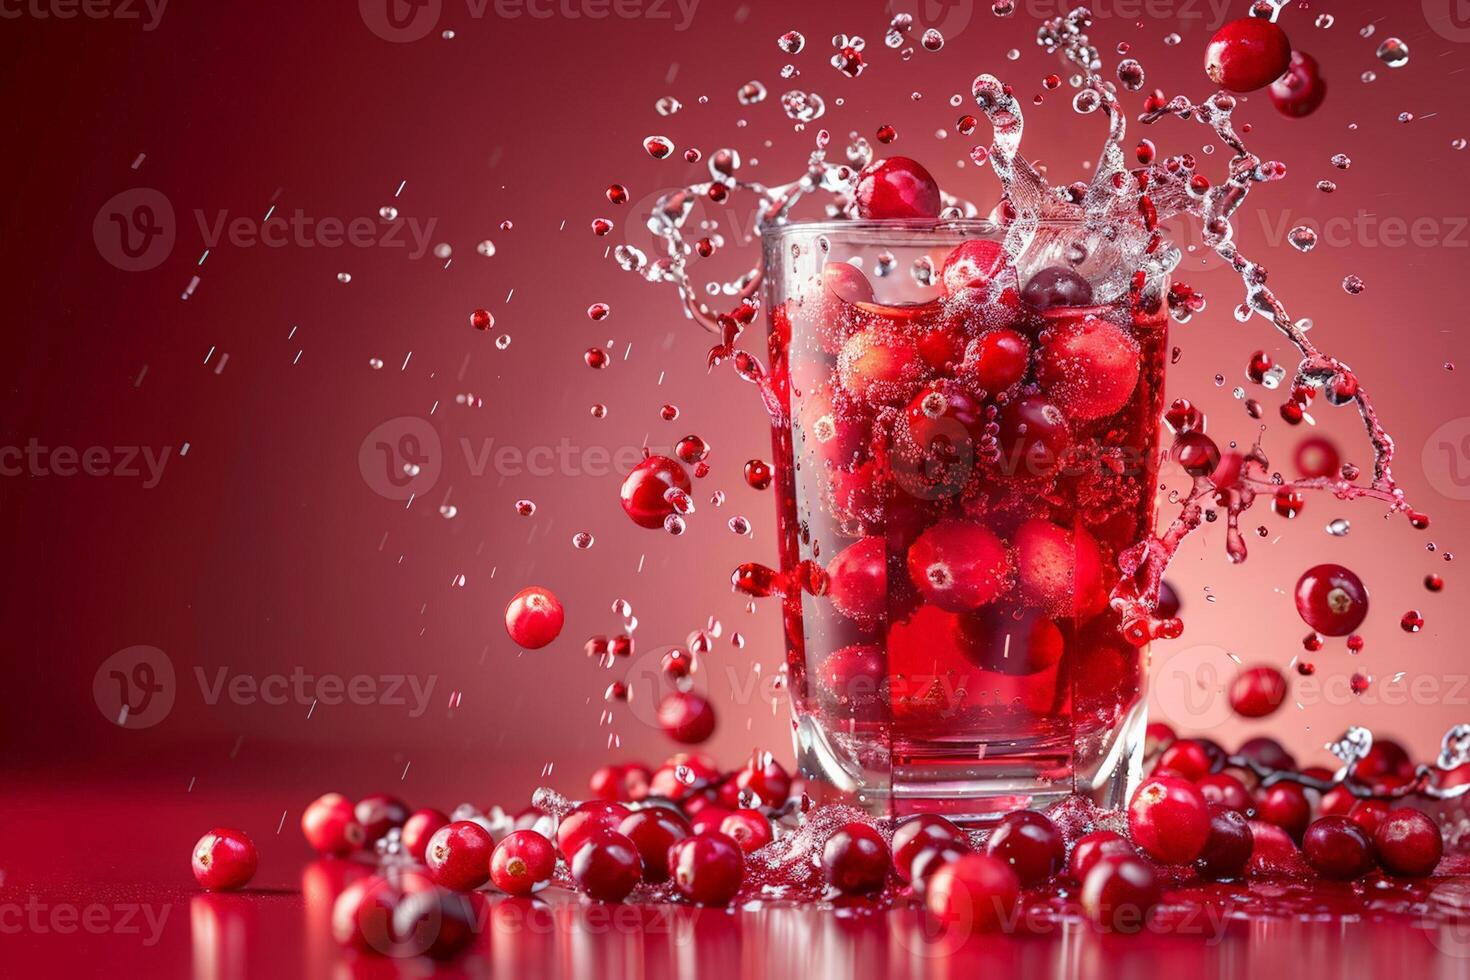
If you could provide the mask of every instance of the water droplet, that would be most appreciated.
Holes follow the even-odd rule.
[[[536,505],[532,500],[526,499],[522,499],[515,502],[515,508],[518,514],[525,517],[529,517],[535,514],[536,509]]]
[[[793,30],[785,33],[778,38],[777,43],[780,50],[789,55],[795,55],[802,51],[806,42],[803,34]]]
[[[1391,68],[1400,68],[1409,62],[1409,49],[1406,43],[1397,37],[1390,37],[1382,42],[1378,48],[1376,54],[1380,61]]]
[[[584,531],[578,531],[572,537],[572,542],[575,548],[582,550],[590,549],[594,542],[594,537],[590,532]]]
[[[665,96],[658,99],[655,104],[655,108],[659,115],[664,116],[671,116],[678,112],[682,107],[682,103],[676,98],[672,96]]]
[[[494,244],[491,240],[486,239],[479,242],[476,248],[477,253],[484,257],[493,257],[496,253],[496,248]]]
[[[1350,168],[1351,164],[1351,160],[1346,154],[1338,153],[1331,157],[1330,163],[1339,170],[1346,170]]]
[[[1292,228],[1288,235],[1288,240],[1291,245],[1303,253],[1310,252],[1318,244],[1318,234],[1311,228],[1303,225]]]
[[[737,92],[737,99],[741,105],[749,106],[757,104],[765,100],[767,93],[766,87],[758,81],[753,80],[744,84]]]
[[[336,278],[339,283],[346,284],[350,283],[352,281],[352,277],[350,273],[342,272],[337,274]]]
[[[1342,284],[1345,291],[1352,295],[1357,295],[1362,293],[1365,289],[1366,285],[1362,279],[1355,275],[1350,275],[1345,277]]]
[[[1337,537],[1342,537],[1347,536],[1350,532],[1351,527],[1350,523],[1347,519],[1340,518],[1332,520],[1326,527],[1327,534]]]
[[[379,208],[379,215],[383,220],[392,221],[398,217],[398,208],[388,205]]]

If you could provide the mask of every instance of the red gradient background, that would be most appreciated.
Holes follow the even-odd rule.
[[[982,70],[1006,77],[1028,100],[1057,65],[1034,45],[1036,3],[1003,20],[984,3],[916,8],[918,22],[945,26],[945,48],[904,59],[881,41],[891,11],[880,3],[698,4],[684,30],[672,4],[594,20],[592,2],[511,17],[448,0],[425,38],[394,44],[370,31],[356,3],[188,4],[175,0],[152,31],[135,20],[24,16],[6,21],[3,263],[8,324],[0,338],[0,444],[172,448],[156,488],[136,478],[21,474],[0,479],[10,674],[0,715],[6,783],[61,781],[80,799],[107,786],[145,788],[155,802],[267,837],[318,791],[389,789],[415,802],[519,805],[539,783],[576,793],[616,736],[621,756],[656,761],[674,748],[631,707],[600,723],[609,675],[581,652],[588,634],[617,632],[616,598],[632,603],[641,651],[677,642],[715,616],[724,630],[699,679],[721,716],[707,749],[729,764],[759,746],[790,760],[788,706],[749,685],[782,663],[775,607],[748,612],[727,583],[739,561],[775,561],[771,497],[743,485],[741,464],[770,450],[756,394],[727,368],[705,373],[706,337],[681,316],[670,288],[649,286],[603,257],[611,243],[650,245],[631,206],[610,206],[602,188],[619,180],[640,203],[703,172],[679,158],[651,161],[640,140],[661,133],[683,148],[739,147],[749,176],[777,183],[800,171],[814,133],[794,133],[777,100],[790,87],[820,92],[835,145],[893,123],[899,152],[924,160],[948,190],[990,206],[996,182],[972,166],[950,102]],[[1180,676],[1210,686],[1211,647],[1285,668],[1306,631],[1289,598],[1297,574],[1316,561],[1339,560],[1362,573],[1374,597],[1363,654],[1351,658],[1337,640],[1313,659],[1338,690],[1260,722],[1218,724],[1222,742],[1267,730],[1311,758],[1350,722],[1402,737],[1422,757],[1467,713],[1459,563],[1444,564],[1470,526],[1457,467],[1470,466],[1463,290],[1469,243],[1463,86],[1470,42],[1411,4],[1317,3],[1282,15],[1295,44],[1317,56],[1332,88],[1314,117],[1288,120],[1257,96],[1242,110],[1256,152],[1288,162],[1288,179],[1255,192],[1235,223],[1248,254],[1265,256],[1278,296],[1317,325],[1312,336],[1358,369],[1400,447],[1398,479],[1434,525],[1421,534],[1373,504],[1313,499],[1295,522],[1252,510],[1251,560],[1231,567],[1217,526],[1195,536],[1170,575],[1185,600],[1185,637],[1155,648],[1155,672],[1182,664],[1155,704],[1184,728],[1215,726],[1219,711],[1183,698]],[[1254,348],[1287,354],[1263,321],[1236,323],[1239,283],[1196,255],[1178,273],[1210,298],[1208,313],[1174,330],[1182,353],[1169,387],[1205,407],[1217,441],[1254,439],[1259,426],[1231,395]],[[634,527],[617,505],[620,476],[597,455],[670,445],[687,432],[710,441],[712,470],[682,538]],[[1115,0],[1093,34],[1106,53],[1123,40],[1168,93],[1208,90],[1198,62],[1215,14],[1202,0],[1142,6],[1141,19]],[[413,676],[434,687],[427,707],[206,702],[194,672]],[[220,215],[257,224],[265,214],[372,220],[390,203],[454,249],[450,262],[404,248],[218,242],[200,261]],[[93,700],[93,678],[109,655],[140,643],[164,650],[179,679],[173,710],[147,730],[119,729]],[[410,505],[379,495],[358,465],[362,443],[383,421],[425,418],[441,440],[438,479]],[[138,187],[159,190],[173,206],[176,244],[156,269],[126,272],[107,261],[93,222],[112,196]],[[1029,113],[1026,152],[1059,180],[1076,179],[1101,145],[1101,119],[1074,115],[1066,85]],[[552,587],[568,609],[562,639],[538,652],[518,652],[501,625],[506,600],[531,583]],[[1429,678],[1436,691],[1397,705],[1344,694],[1351,672]],[[1303,434],[1275,419],[1279,396],[1247,385],[1267,408],[1264,447],[1285,472]],[[1364,465],[1368,448],[1350,411],[1317,406],[1318,427]],[[852,81],[827,65],[836,32],[864,35],[870,68]],[[1163,152],[1208,152],[1204,128],[1169,119],[1148,133]],[[1284,244],[1286,227],[1337,220],[1348,230],[1305,256]],[[494,464],[496,449],[556,451],[573,447],[543,475]],[[727,237],[726,269],[751,218],[736,210],[709,213]],[[1410,64],[1393,71],[1373,56],[1390,34],[1409,42]],[[1383,240],[1392,222],[1427,221],[1419,246]],[[774,41],[790,28],[807,35],[806,50],[792,59]],[[607,342],[613,365],[590,372],[581,352]],[[772,95],[741,107],[735,90],[756,78]],[[497,320],[489,334],[470,329],[468,312],[483,305]],[[1426,628],[1409,636],[1398,625],[1405,609],[1422,609]],[[597,215],[618,222],[606,240],[588,230]],[[1449,581],[1437,597],[1420,584],[1431,570]],[[1323,533],[1337,516],[1353,521],[1346,539]],[[753,522],[750,539],[726,529],[737,513]],[[653,106],[667,94],[684,106],[666,119]],[[584,312],[596,300],[614,312],[596,324]],[[1367,281],[1361,296],[1342,290],[1348,273]],[[570,543],[580,529],[596,536],[585,552]]]

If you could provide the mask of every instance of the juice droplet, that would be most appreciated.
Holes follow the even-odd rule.
[[[1401,626],[1404,631],[1410,633],[1417,633],[1422,630],[1424,623],[1424,619],[1418,610],[1411,609],[1403,614],[1401,618]]]

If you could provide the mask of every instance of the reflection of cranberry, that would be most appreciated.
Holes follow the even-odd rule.
[[[1312,823],[1305,832],[1302,843],[1304,857],[1312,868],[1325,877],[1342,880],[1351,880],[1364,874],[1372,868],[1371,840],[1360,826],[1346,817],[1326,816]]]
[[[1007,474],[1022,478],[1032,477],[1047,478],[1055,476],[1061,455],[1067,449],[1071,439],[1066,417],[1054,404],[1040,396],[1020,399],[1005,407],[1000,414],[998,441],[1001,467]]]
[[[1296,607],[1303,620],[1316,631],[1328,636],[1342,636],[1352,633],[1363,623],[1368,611],[1368,593],[1358,576],[1343,566],[1332,563],[1324,563],[1308,569],[1298,581],[1295,592]]]
[[[1212,82],[1228,90],[1241,93],[1254,91],[1272,83],[1287,71],[1291,57],[1291,47],[1284,30],[1264,18],[1246,17],[1225,24],[1212,38],[1206,50],[1205,71]]]
[[[1148,914],[1159,901],[1162,893],[1153,870],[1137,857],[1115,856],[1102,859],[1092,868],[1083,884],[1080,899],[1084,911],[1093,922],[1104,930],[1122,933],[1134,933],[1144,928]]]
[[[650,455],[633,468],[622,484],[620,495],[623,508],[630,518],[639,526],[652,529],[664,527],[665,518],[674,512],[674,505],[666,498],[670,488],[676,488],[686,494],[693,488],[688,475],[679,461],[660,455]]]
[[[979,608],[997,598],[1008,586],[1012,570],[1010,558],[1004,542],[984,526],[973,522],[952,519],[939,522],[921,534],[909,550],[908,565],[910,576],[927,601],[947,611],[964,612]]]
[[[1128,808],[1129,829],[1135,843],[1156,860],[1170,864],[1184,864],[1194,860],[1203,849],[1209,833],[1209,816],[1206,800],[1198,788],[1188,781],[1168,776],[1155,776],[1144,781],[1134,793]]]
[[[1111,415],[1125,406],[1136,386],[1140,370],[1139,345],[1121,328],[1105,320],[1090,317],[1056,328],[1052,337],[1041,349],[1038,366],[1038,380],[1060,406],[1072,417],[1089,420]]]
[[[1021,300],[1034,310],[1046,310],[1061,307],[1083,307],[1093,305],[1093,288],[1085,278],[1076,272],[1063,266],[1050,266],[1042,269],[1033,275],[1021,292]]]
[[[1250,858],[1254,847],[1254,837],[1247,820],[1241,811],[1218,803],[1211,803],[1209,807],[1209,834],[1195,865],[1203,877],[1215,879],[1230,879],[1241,876]]]
[[[986,846],[987,853],[1006,862],[1017,875],[1024,887],[1045,881],[1060,870],[1065,860],[1065,844],[1061,834],[1050,819],[1035,811],[1021,810],[1006,815],[991,833]]]
[[[1023,379],[1028,367],[1031,349],[1030,342],[1017,331],[1007,328],[995,328],[968,343],[958,375],[963,380],[972,381],[977,388],[990,395],[1007,391]]]
[[[875,160],[862,170],[858,177],[855,190],[855,198],[860,218],[869,219],[937,218],[941,209],[941,198],[937,183],[924,167],[910,158],[897,156]]]
[[[1290,117],[1304,117],[1316,111],[1325,99],[1327,85],[1314,58],[1299,51],[1292,51],[1289,66],[1284,74],[1271,83],[1269,94],[1273,103],[1280,112]]]

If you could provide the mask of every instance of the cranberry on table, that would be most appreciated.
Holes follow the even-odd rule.
[[[363,846],[366,841],[366,836],[361,825],[357,822],[352,802],[339,793],[327,793],[312,802],[303,812],[301,822],[303,833],[309,844],[319,853],[327,856],[344,857]]]
[[[607,902],[620,902],[642,881],[642,862],[640,854],[632,841],[622,834],[614,831],[603,831],[583,839],[569,862],[571,875],[583,892],[597,900]]]
[[[522,896],[529,895],[539,885],[550,880],[555,868],[556,860],[555,848],[547,838],[533,830],[520,830],[509,834],[496,845],[491,856],[489,870],[490,880],[498,889],[511,895]]]
[[[1204,847],[1209,833],[1208,805],[1202,793],[1195,785],[1179,778],[1167,776],[1154,776],[1144,781],[1135,792],[1128,808],[1129,829],[1134,842],[1149,855],[1166,864],[1184,864],[1194,860]]]
[[[675,512],[674,504],[669,499],[669,490],[677,490],[687,494],[691,492],[692,486],[688,473],[678,461],[663,455],[650,455],[635,466],[624,480],[619,494],[624,511],[639,526],[651,529],[663,528],[666,518]]]
[[[972,384],[989,395],[1008,391],[1024,379],[1029,365],[1031,350],[1030,341],[1020,333],[1012,329],[1002,327],[989,330],[969,342],[965,348],[963,360],[957,373],[959,378]]]
[[[668,868],[675,887],[682,896],[700,905],[717,906],[727,905],[737,894],[744,878],[744,854],[736,843],[721,833],[704,833],[685,838],[672,846],[668,854]]]
[[[907,157],[896,156],[873,161],[858,174],[855,191],[855,200],[860,218],[868,219],[894,219],[937,218],[943,205],[936,181],[922,165]]]
[[[1035,273],[1021,291],[1021,300],[1032,309],[1040,311],[1064,307],[1084,307],[1092,305],[1094,296],[1092,285],[1082,276],[1073,270],[1060,266],[1050,266],[1042,269]]]
[[[1316,111],[1325,99],[1327,84],[1315,59],[1302,52],[1293,49],[1287,71],[1271,84],[1268,93],[1275,107],[1285,115],[1298,118],[1307,116]]]
[[[889,847],[878,832],[866,823],[850,822],[842,827],[828,839],[823,848],[821,862],[826,881],[841,892],[848,894],[863,894],[879,891],[885,883],[891,859]]]
[[[1402,876],[1424,876],[1433,873],[1443,854],[1443,837],[1436,823],[1421,811],[1407,807],[1394,810],[1383,819],[1373,837],[1378,862],[1388,874]]]
[[[712,804],[695,809],[686,805],[686,812],[690,817],[691,830],[696,834],[718,832],[726,819],[734,813],[734,809]]]
[[[1286,831],[1274,824],[1261,820],[1248,820],[1248,826],[1252,834],[1253,844],[1250,861],[1247,866],[1250,875],[1289,875],[1304,872],[1306,868],[1295,843]]]
[[[1259,764],[1276,770],[1295,771],[1297,767],[1297,761],[1277,740],[1268,736],[1256,736],[1241,744],[1238,751],[1239,754]]]
[[[385,836],[390,829],[402,828],[410,813],[406,805],[400,800],[388,794],[370,794],[357,802],[354,808],[355,821],[363,828],[366,844],[371,844]]]
[[[211,891],[225,891],[239,889],[249,882],[257,868],[258,858],[255,845],[242,831],[223,827],[213,829],[201,837],[194,847],[191,862],[194,876],[202,887]]]
[[[1347,816],[1359,800],[1346,786],[1338,785],[1323,794],[1318,805],[1319,814],[1323,816],[1334,815]],[[1332,778],[1330,773],[1327,778]]]
[[[1408,782],[1414,777],[1415,765],[1408,753],[1398,742],[1386,738],[1376,740],[1354,770],[1355,778],[1375,787],[1392,788]]]
[[[1217,804],[1244,814],[1250,807],[1251,802],[1249,792],[1243,783],[1235,776],[1223,772],[1209,774],[1197,780],[1196,784],[1209,804]]]
[[[984,853],[969,853],[942,867],[928,878],[924,903],[930,913],[951,929],[985,932],[997,930],[1010,922],[1020,897],[1020,882],[1012,869],[1001,860]]]
[[[660,703],[656,713],[658,722],[664,733],[673,740],[685,744],[698,744],[707,740],[713,733],[716,722],[714,710],[707,700],[697,693],[676,691],[666,696]]]
[[[1114,856],[1103,858],[1092,867],[1083,883],[1080,898],[1084,913],[1098,926],[1108,931],[1123,933],[1136,933],[1145,926],[1148,914],[1159,903],[1161,891],[1153,870],[1137,857]]]
[[[611,802],[630,802],[642,800],[649,794],[649,782],[653,773],[645,766],[638,763],[627,763],[602,766],[595,770],[589,781],[589,789],[596,798]]]
[[[778,808],[784,804],[790,794],[792,783],[791,776],[770,752],[757,751],[748,763],[736,773],[733,784],[738,792],[737,802],[744,802],[749,806]]]
[[[559,600],[550,590],[540,586],[532,586],[522,590],[515,595],[507,606],[505,616],[506,630],[513,642],[526,649],[540,649],[554,641],[561,631],[564,623],[564,610]]]
[[[1120,834],[1107,830],[1098,830],[1079,838],[1073,848],[1068,867],[1068,872],[1071,878],[1079,883],[1085,882],[1088,873],[1099,861],[1107,857],[1129,857],[1136,856],[1136,852],[1131,844]]]
[[[479,933],[484,900],[479,894],[459,894],[443,888],[408,888],[393,909],[391,923],[394,945],[390,952],[395,956],[419,955],[442,961],[451,959],[472,946]]]
[[[1065,844],[1061,834],[1049,818],[1034,811],[1021,810],[1007,814],[992,831],[986,846],[987,853],[1005,862],[1011,867],[1024,887],[1047,880],[1059,871],[1066,859]]]
[[[495,844],[491,836],[479,823],[465,820],[453,822],[441,828],[431,836],[425,850],[424,860],[434,883],[458,891],[472,891],[489,881],[489,864]]]
[[[1145,733],[1145,758],[1151,758],[1160,754],[1177,740],[1177,735],[1171,726],[1166,723],[1155,721],[1150,721],[1147,726]]]
[[[1346,817],[1363,829],[1370,839],[1375,835],[1378,828],[1390,812],[1390,807],[1385,801],[1374,799],[1363,799],[1355,802]]]
[[[1302,619],[1316,631],[1327,636],[1345,636],[1357,630],[1366,617],[1369,605],[1369,595],[1360,578],[1341,564],[1325,563],[1310,568],[1300,577],[1295,590],[1296,607]]]
[[[655,805],[634,811],[616,825],[616,830],[633,842],[641,857],[643,880],[654,884],[668,879],[668,853],[671,845],[691,834],[690,823],[678,812],[668,807]]]
[[[1232,708],[1240,716],[1250,718],[1262,718],[1270,715],[1280,708],[1286,697],[1288,690],[1287,680],[1280,670],[1273,666],[1263,665],[1246,669],[1239,673],[1232,683],[1229,694]]]
[[[1294,839],[1300,840],[1311,818],[1311,805],[1300,785],[1289,782],[1279,782],[1262,791],[1256,807],[1256,818],[1280,827]]]
[[[1088,318],[1054,328],[1050,338],[1041,348],[1038,360],[1037,379],[1055,402],[1071,417],[1084,420],[1098,419],[1114,414],[1127,404],[1137,384],[1140,371],[1140,349],[1138,343],[1120,326],[1096,317]]]
[[[600,801],[584,801],[566,814],[556,828],[556,844],[563,857],[569,860],[584,840],[600,832],[617,830],[619,826],[630,814],[630,810],[620,804]]]
[[[1211,772],[1211,761],[1205,749],[1198,741],[1191,739],[1179,739],[1172,744],[1161,753],[1157,766],[1176,774],[1182,778],[1197,782]]]
[[[1011,574],[1010,558],[1004,542],[985,526],[975,522],[957,519],[946,519],[935,524],[921,534],[908,551],[907,561],[910,577],[928,602],[950,612],[964,612],[976,609],[994,600],[1008,587]]]
[[[726,816],[719,826],[719,832],[735,841],[745,853],[752,853],[774,840],[770,822],[762,811],[754,809],[740,809]]]
[[[437,809],[425,808],[416,811],[409,816],[402,826],[400,839],[404,850],[408,855],[418,861],[423,861],[426,848],[429,840],[436,831],[450,823],[449,817]]]
[[[1205,72],[1212,82],[1232,92],[1243,93],[1263,88],[1280,78],[1289,68],[1291,57],[1291,46],[1284,30],[1264,18],[1246,17],[1227,23],[1213,36],[1206,49]]]
[[[1372,868],[1372,843],[1367,833],[1356,823],[1346,817],[1330,816],[1318,819],[1307,828],[1302,840],[1303,855],[1311,867],[1325,877],[1342,880],[1350,880],[1361,876]]]
[[[964,850],[969,850],[969,840],[960,828],[942,816],[926,813],[905,818],[895,828],[891,844],[893,868],[898,877],[905,882],[911,881],[913,860],[923,851],[931,848],[954,847]]]
[[[1241,811],[1215,803],[1209,805],[1209,831],[1205,844],[1196,861],[1196,866],[1202,876],[1217,880],[1238,878],[1244,873],[1254,850],[1255,838],[1248,821]]]

